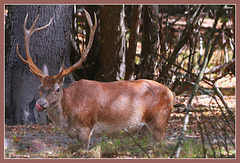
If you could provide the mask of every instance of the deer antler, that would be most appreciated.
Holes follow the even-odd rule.
[[[62,71],[58,74],[55,76],[53,77],[56,79],[61,76],[62,77],[64,77],[74,71],[79,67],[81,66],[83,62],[86,58],[92,45],[94,37],[94,34],[96,30],[97,26],[97,18],[95,12],[94,15],[95,23],[94,27],[90,16],[88,12],[84,9],[85,14],[88,22],[89,28],[90,26],[90,31],[89,42],[86,49],[85,50],[82,56],[79,60],[79,61],[74,64],[74,65],[67,69],[64,69],[64,66],[62,66],[63,70],[64,71]]]
[[[41,79],[45,77],[44,73],[36,66],[32,60],[31,55],[30,57],[29,47],[29,43],[31,35],[35,32],[40,30],[44,29],[50,25],[53,19],[54,18],[51,18],[48,24],[42,27],[41,27],[34,29],[35,26],[39,16],[38,14],[37,17],[33,23],[30,29],[28,31],[26,28],[26,24],[28,16],[28,14],[27,14],[25,19],[23,27],[24,29],[24,37],[25,47],[25,51],[27,59],[26,61],[20,54],[18,50],[18,42],[16,48],[17,54],[22,61],[29,66],[30,70],[33,74],[37,76]]]
[[[30,55],[29,48],[29,43],[31,35],[35,32],[40,30],[44,29],[50,25],[53,19],[52,17],[51,19],[47,25],[34,29],[36,23],[38,19],[39,15],[37,17],[28,31],[26,28],[26,24],[28,16],[28,14],[27,13],[24,23],[24,32],[25,50],[25,51],[27,59],[26,61],[20,54],[18,50],[18,42],[16,48],[17,54],[22,61],[23,62],[29,66],[31,72],[37,76],[41,79],[42,79],[46,76],[45,75],[34,63]],[[88,12],[84,9],[85,14],[87,19],[90,30],[89,42],[82,56],[79,60],[79,61],[74,64],[74,65],[67,69],[66,70],[64,64],[62,65],[62,69],[60,73],[54,76],[54,79],[58,79],[60,76],[63,77],[64,77],[74,71],[79,67],[81,66],[83,62],[86,58],[88,54],[93,42],[94,36],[97,26],[97,18],[95,13],[94,12],[95,23],[94,27],[90,16]]]

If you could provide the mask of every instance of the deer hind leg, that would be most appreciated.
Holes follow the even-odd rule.
[[[150,125],[151,130],[153,134],[152,134],[155,141],[163,141],[165,138],[165,130],[163,126],[158,126],[157,124],[154,124]]]
[[[170,107],[166,107],[165,109],[164,107],[164,110],[156,114],[148,124],[153,134],[153,139],[154,137],[155,141],[164,141],[165,137],[165,133],[169,117],[170,117],[170,114],[172,109]]]
[[[89,133],[91,133],[91,129],[89,128],[82,128],[80,129],[80,133],[78,139],[78,140],[81,145],[81,148],[86,149],[90,148],[89,147],[90,138],[91,134]]]

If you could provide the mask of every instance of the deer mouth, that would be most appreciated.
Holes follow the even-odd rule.
[[[38,104],[36,104],[37,110],[39,112],[41,112],[47,109],[47,108],[44,107]]]

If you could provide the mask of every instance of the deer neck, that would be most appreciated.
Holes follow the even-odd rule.
[[[64,103],[65,99],[64,89],[63,89],[60,97],[56,104],[52,107],[48,108],[47,111],[48,117],[53,121],[54,125],[56,125],[58,127],[62,128],[66,127],[66,122],[67,120],[63,115],[64,110],[63,112],[64,107],[61,105]]]

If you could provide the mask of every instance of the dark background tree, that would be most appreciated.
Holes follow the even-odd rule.
[[[30,28],[37,15],[40,14],[36,26],[37,27],[47,24],[52,17],[54,18],[52,24],[48,28],[33,34],[30,43],[30,53],[34,61],[39,68],[42,68],[45,63],[49,69],[49,73],[53,75],[57,74],[63,61],[68,68],[70,65],[70,33],[72,17],[72,5],[10,5],[8,11],[8,16],[6,20],[6,25],[5,32],[6,30],[5,47],[6,51],[5,64],[5,118],[7,124],[24,124],[24,125],[36,123],[46,123],[46,113],[41,114],[37,113],[36,114],[35,103],[39,97],[37,89],[40,84],[40,80],[30,72],[28,66],[19,59],[16,53],[16,43],[19,43],[20,54],[25,58],[23,27],[23,23],[27,13],[29,15],[27,23],[27,28]],[[72,82],[74,78],[70,75],[66,77],[66,85]]]
[[[99,55],[99,44],[100,28],[99,23],[100,25],[99,16],[99,6],[97,5],[85,5],[87,6],[74,5],[74,10],[72,28],[72,34],[73,32],[72,39],[72,43],[71,62],[72,64],[78,61],[79,60],[84,49],[85,48],[80,48],[79,45],[83,46],[82,47],[86,46],[87,41],[88,42],[90,30],[84,15],[83,8],[85,8],[89,13],[93,21],[94,19],[94,13],[96,13],[98,24],[97,28],[95,32],[93,44],[87,57],[83,65],[77,70],[72,73],[74,77],[76,80],[83,79],[89,79],[93,80],[95,79],[95,75],[97,71],[98,67]],[[84,40],[86,41],[80,41],[80,39]]]
[[[123,78],[124,78],[125,66],[125,60],[126,44],[125,31],[124,16],[125,18],[124,6],[122,5],[115,5],[113,6],[107,5],[105,6],[100,6],[100,38],[99,47],[100,49],[98,59],[98,69],[96,73],[95,78],[97,80],[106,81],[110,81],[119,80]]]
[[[154,74],[156,66],[157,52],[158,46],[159,37],[158,30],[158,18],[157,20],[158,7],[156,6],[144,5],[143,8],[143,19],[142,44],[142,48],[140,64],[140,69],[139,69],[141,74],[140,74],[142,78],[153,79],[154,79]]]
[[[130,15],[131,19],[130,24],[130,30],[129,47],[127,51],[126,58],[126,67],[125,80],[130,80],[134,79],[135,67],[135,65],[136,49],[138,38],[139,32],[139,28],[140,22],[139,24],[142,7],[142,5],[133,5],[132,7],[132,11]]]

